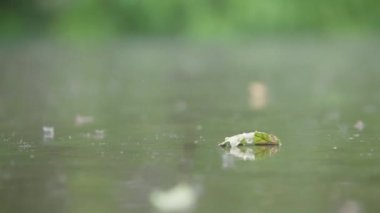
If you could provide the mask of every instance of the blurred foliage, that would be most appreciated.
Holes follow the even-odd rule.
[[[379,30],[380,16],[379,10],[380,2],[375,0],[327,0],[313,1],[291,0],[197,0],[164,0],[160,1],[146,0],[15,0],[1,0],[0,5],[0,32],[3,37],[8,36],[38,34],[49,34],[73,37],[87,36],[146,35],[175,35],[196,37],[219,36],[236,36],[275,33],[304,32],[338,33],[355,32],[371,32]]]

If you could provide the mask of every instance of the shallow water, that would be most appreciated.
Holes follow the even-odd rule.
[[[297,40],[259,40],[244,44],[192,43],[160,41],[154,42],[117,42],[92,46],[36,41],[19,44],[3,44],[0,48],[0,212],[154,212],[165,211],[155,200],[155,194],[164,202],[182,212],[378,212],[380,192],[380,163],[379,106],[380,102],[379,41],[371,39],[331,40],[301,39]],[[247,150],[256,157],[243,159],[216,146],[225,137],[256,129],[273,133],[281,138],[283,145],[274,151],[258,152]],[[264,103],[257,109],[250,108],[249,85],[257,81],[267,89]],[[174,194],[178,200],[169,197],[170,189],[179,189]],[[54,137],[48,129],[43,133],[43,127],[54,127]]]

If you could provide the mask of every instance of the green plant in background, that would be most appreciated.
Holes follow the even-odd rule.
[[[102,5],[100,1],[96,0],[94,1],[73,1],[71,6],[67,8],[63,8],[56,14],[56,21],[51,25],[50,30],[54,33],[68,37],[78,37],[91,35],[96,37],[103,36],[108,36],[113,35],[118,33],[118,27],[115,22],[117,14],[113,13],[111,9]]]
[[[379,31],[380,16],[377,10],[380,6],[379,1],[371,0],[329,0],[313,1],[289,0],[285,1],[277,0],[256,0],[252,1],[234,0],[196,0],[192,1],[180,0],[165,0],[161,1],[145,0],[116,0],[112,1],[94,0],[61,1],[57,0],[40,0],[18,1],[7,0],[0,2],[0,32],[2,36],[11,35],[47,34],[51,33],[63,36],[75,37],[86,36],[104,36],[135,35],[153,36],[162,35],[175,35],[195,37],[238,36],[262,34],[298,32],[320,32],[324,33],[347,32],[368,32]]]

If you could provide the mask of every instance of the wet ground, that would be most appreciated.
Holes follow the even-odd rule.
[[[33,41],[18,43],[3,43],[0,47],[0,212],[95,212],[292,212],[337,212],[341,213],[378,212],[380,192],[380,140],[379,129],[380,83],[380,42],[375,39],[352,39],[308,39],[258,40],[234,44],[156,41],[129,41],[90,45],[45,41]],[[217,146],[225,137],[253,130],[272,132],[282,140],[282,147],[255,148],[224,150]]]

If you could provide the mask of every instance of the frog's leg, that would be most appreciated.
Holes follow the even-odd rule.
[[[218,144],[218,145],[222,147],[227,147],[231,146],[229,141],[225,141]]]

